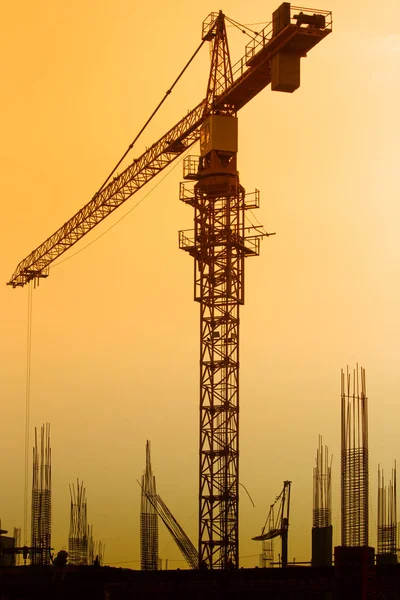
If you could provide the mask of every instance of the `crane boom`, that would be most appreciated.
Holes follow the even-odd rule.
[[[48,276],[50,264],[76,243],[198,140],[200,136],[200,127],[208,116],[209,108],[206,98],[191,111],[119,175],[97,193],[91,200],[60,228],[18,264],[8,284],[14,287],[23,286],[32,280]],[[324,18],[323,26],[305,26],[297,14],[289,17],[290,22],[279,28],[273,20],[246,46],[245,54],[232,68],[232,79],[229,84],[214,101],[214,109],[223,113],[228,110],[231,114],[240,109],[271,82],[271,60],[281,52],[303,56],[322,39],[331,32],[331,12],[320,11]],[[216,22],[215,18],[203,39],[209,39]]]
[[[288,537],[289,520],[290,504],[291,481],[285,480],[282,491],[271,506],[267,519],[260,535],[252,538],[255,541],[264,541],[273,539],[277,537],[281,537],[282,545],[282,566],[287,567]],[[275,519],[274,517],[274,508],[278,502],[279,503]],[[268,523],[268,529],[266,532],[265,530]]]
[[[147,498],[167,528],[190,568],[195,569],[199,569],[198,553],[192,542],[165,503],[162,499],[159,494],[154,495],[144,492]]]
[[[202,122],[202,114],[204,110],[205,101],[202,102],[155,143],[97,194],[68,221],[18,265],[8,285],[15,287],[24,285],[33,279],[47,276],[49,265],[109,215],[187,149],[199,139],[199,127]]]

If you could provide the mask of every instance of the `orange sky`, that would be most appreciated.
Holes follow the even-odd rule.
[[[248,488],[256,507],[242,493],[240,513],[240,553],[242,566],[258,565],[259,545],[249,539],[259,532],[284,479],[293,480],[288,559],[310,560],[312,473],[319,433],[333,453],[334,544],[340,544],[339,470],[340,454],[340,368],[358,362],[366,368],[370,418],[371,544],[375,546],[377,463],[388,473],[399,452],[398,441],[400,260],[398,183],[400,6],[396,0],[389,0],[378,8],[373,1],[332,0],[319,8],[334,11],[334,32],[302,60],[301,87],[292,96],[265,90],[239,113],[239,171],[242,185],[249,191],[260,188],[262,204],[256,218],[277,235],[263,242],[261,257],[247,262],[246,303],[241,314],[241,449],[240,480]],[[34,293],[31,404],[31,427],[51,421],[53,460],[53,544],[56,551],[67,544],[69,517],[69,483],[79,477],[86,484],[89,518],[95,537],[106,542],[106,563],[139,567],[139,479],[144,466],[146,438],[151,440],[158,491],[195,543],[197,539],[199,306],[193,302],[193,267],[190,257],[178,250],[178,230],[192,227],[192,213],[177,200],[183,165],[178,163],[165,180],[154,180],[75,248],[81,249],[144,198],[140,206],[98,241],[53,270]],[[229,1],[222,7],[209,2],[134,3],[126,1],[21,2],[5,4],[0,32],[1,124],[0,176],[3,202],[0,266],[4,285],[19,262],[91,198],[200,42],[201,23],[210,11],[221,10],[244,25],[270,20],[275,3]],[[5,529],[23,525],[25,374],[27,291],[1,286],[0,383],[3,425],[0,446],[0,468],[3,490],[0,516]],[[205,48],[133,153],[137,157],[205,96],[209,55]],[[159,556],[170,559],[170,567],[185,566],[178,551],[162,529]],[[228,28],[233,63],[241,57],[248,39]]]

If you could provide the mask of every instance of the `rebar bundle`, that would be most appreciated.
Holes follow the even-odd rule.
[[[140,541],[141,569],[147,571],[158,570],[159,566],[158,549],[158,516],[155,506],[150,500],[156,497],[156,484],[155,477],[152,472],[150,450],[150,443],[147,439],[146,446],[146,465],[145,470],[141,478],[141,502],[140,525]]]
[[[46,565],[50,564],[51,534],[51,459],[50,436],[50,423],[41,426],[40,439],[40,447],[38,443],[37,429],[35,427],[35,444],[33,450],[33,470],[32,493],[31,524],[31,560],[32,564],[37,564]]]
[[[100,541],[94,541],[93,536],[93,527],[91,524],[88,528],[88,565],[95,565],[100,566],[103,564],[105,551],[105,544]]]
[[[368,443],[368,413],[366,389],[365,369],[361,368],[359,373],[358,364],[351,377],[348,368],[346,373],[341,372],[341,510],[341,530],[342,546],[368,546],[369,526],[368,528],[369,516],[368,510],[369,502],[369,466]]]
[[[332,455],[330,460],[327,446],[322,447],[322,436],[319,436],[319,442],[317,451],[316,464],[313,470],[313,527],[323,528],[331,526],[331,471]]]
[[[82,483],[77,480],[76,489],[73,483],[69,485],[71,501],[70,516],[70,525],[68,545],[68,563],[78,565],[86,565],[88,562],[88,536],[87,513],[87,508],[86,493]]]
[[[385,485],[383,469],[382,471],[378,465],[378,514],[377,537],[377,554],[382,555],[391,555],[396,556],[397,536],[397,504],[396,481],[396,463],[392,471],[392,477],[387,486]]]

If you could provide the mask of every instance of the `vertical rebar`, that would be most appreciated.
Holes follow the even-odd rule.
[[[76,490],[74,484],[69,485],[71,501],[70,510],[70,526],[68,546],[68,560],[69,564],[84,565],[88,564],[88,539],[87,510],[86,492],[83,483],[79,483],[79,479],[77,479]]]
[[[331,471],[332,457],[329,461],[329,452],[327,446],[323,447],[322,442],[322,436],[319,436],[318,448],[317,451],[316,464],[313,470],[313,527],[329,527],[331,524]]]
[[[32,564],[37,564],[46,565],[50,564],[51,536],[51,458],[50,435],[50,423],[41,426],[39,445],[37,431],[35,427],[35,444],[33,448],[33,469],[32,492],[31,529],[31,545],[33,549],[31,555],[31,560]]]
[[[369,466],[368,443],[368,408],[367,403],[365,369],[361,367],[360,372],[357,364],[351,376],[347,367],[346,375],[342,369],[341,377],[341,525],[342,546],[368,546],[369,496]]]
[[[396,556],[397,540],[397,502],[396,479],[396,462],[392,471],[392,477],[387,486],[385,484],[384,473],[378,464],[378,511],[377,534],[377,555],[389,555]]]

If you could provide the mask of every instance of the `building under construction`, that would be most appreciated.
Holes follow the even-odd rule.
[[[331,566],[333,549],[332,542],[332,506],[331,469],[332,457],[329,458],[328,446],[323,447],[322,442],[322,437],[319,435],[319,443],[317,452],[316,463],[313,472],[313,516],[312,539],[312,566]]]
[[[343,547],[368,546],[369,536],[369,465],[368,442],[368,408],[366,392],[365,368],[358,369],[358,364],[352,373],[342,371],[341,376],[341,512],[341,542]]]
[[[376,586],[374,564],[375,551],[369,544],[369,464],[368,441],[368,406],[365,369],[357,365],[351,374],[348,369],[341,372],[341,537],[342,545],[335,548],[335,570],[338,575],[337,580],[338,593],[343,600],[359,598],[364,599],[375,597]]]
[[[376,559],[378,564],[389,563],[397,563],[398,559],[397,554],[397,533],[398,529],[397,516],[397,501],[396,478],[396,464],[392,470],[391,478],[386,486],[385,484],[384,473],[378,465],[378,511],[377,534],[377,554]]]

